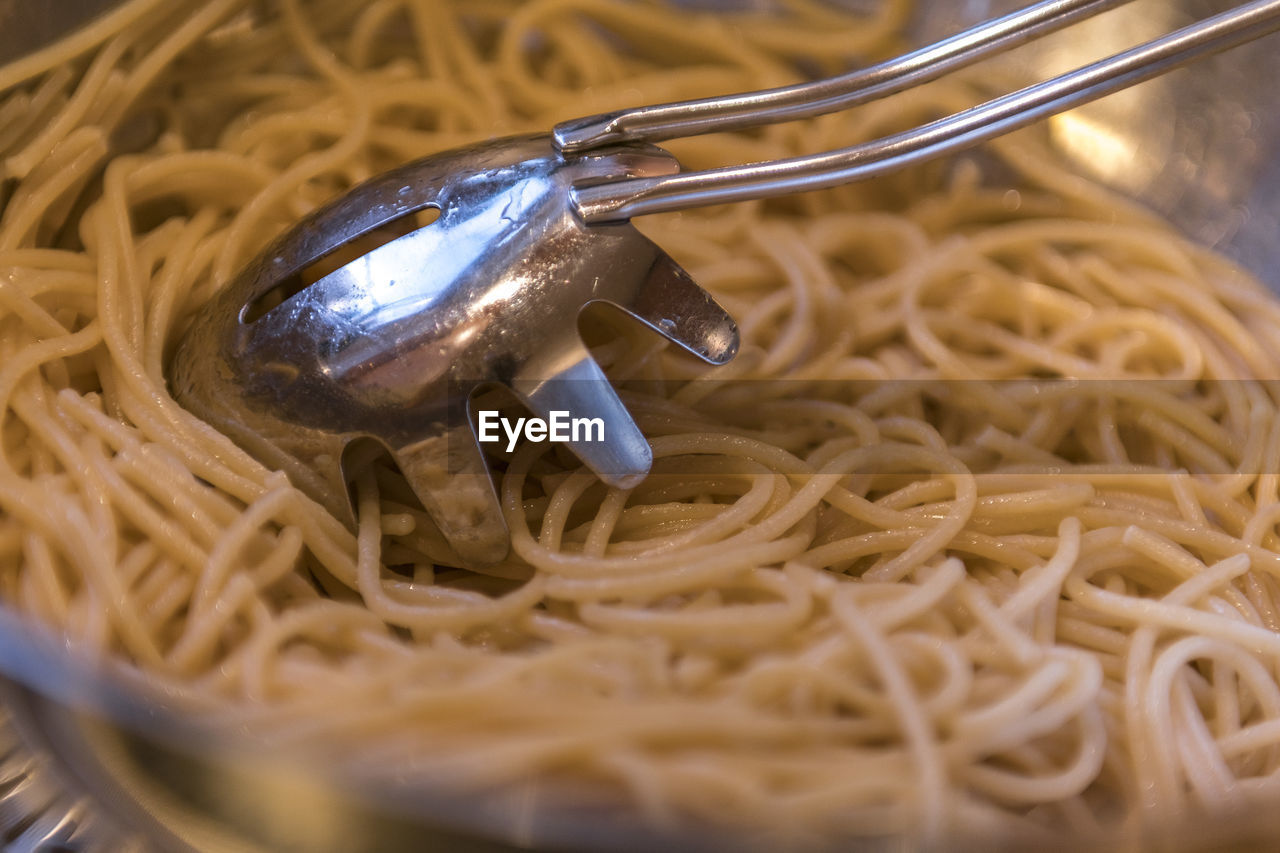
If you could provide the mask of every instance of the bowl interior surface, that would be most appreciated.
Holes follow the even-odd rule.
[[[1245,266],[1275,291],[1280,292],[1280,107],[1275,95],[1275,81],[1280,79],[1280,35],[1273,34],[1047,121],[1056,148],[1083,174],[1096,178],[1152,208],[1198,242],[1218,250]],[[1193,0],[1154,2],[1138,0],[1013,52],[1008,59],[1029,82],[1070,70],[1225,10],[1226,5]],[[913,40],[924,44],[982,20],[1028,5],[1018,0],[935,0],[920,4],[913,26]]]

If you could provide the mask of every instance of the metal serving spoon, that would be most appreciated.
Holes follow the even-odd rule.
[[[838,151],[686,174],[654,141],[818,115],[890,95],[1128,1],[1124,0],[1047,0],[880,65],[814,83],[744,94],[629,110],[562,123],[552,135],[515,137],[431,156],[376,177],[311,215],[271,245],[198,314],[171,367],[171,389],[182,404],[227,434],[350,524],[355,521],[348,490],[349,449],[357,439],[372,439],[388,450],[462,562],[489,563],[505,557],[510,541],[469,407],[477,388],[505,385],[538,417],[600,420],[605,429],[566,435],[568,447],[607,484],[629,488],[645,476],[652,464],[649,446],[577,334],[577,314],[588,303],[608,302],[713,365],[732,359],[739,342],[734,321],[668,256],[627,222],[632,216],[824,188],[877,175],[962,149],[1279,29],[1280,0],[1255,0],[1120,54],[910,131]]]

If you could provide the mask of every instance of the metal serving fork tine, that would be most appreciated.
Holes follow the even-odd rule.
[[[1254,0],[1144,44],[918,128],[859,145],[820,154],[644,179],[635,179],[572,188],[572,206],[588,224],[622,220],[641,215],[816,190],[873,177],[969,147],[1280,29],[1280,0]],[[882,97],[972,63],[985,57],[1128,1],[1049,0],[864,71],[800,86],[626,110],[561,123],[552,136],[564,151],[579,151],[616,140],[650,141],[721,130],[736,129],[831,112]]]

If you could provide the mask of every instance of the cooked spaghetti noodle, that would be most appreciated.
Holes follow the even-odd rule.
[[[430,152],[613,107],[776,85],[793,79],[795,58],[825,71],[890,53],[907,10],[894,1],[858,21],[803,1],[788,16],[705,14],[606,1],[302,0],[131,1],[79,34],[0,70],[0,161],[7,200],[0,226],[0,587],[5,603],[62,630],[75,646],[114,658],[271,737],[322,742],[347,759],[476,786],[585,781],[655,821],[698,821],[798,840],[899,834],[927,841],[1040,832],[1149,832],[1171,818],[1280,795],[1280,407],[1268,380],[1280,373],[1280,303],[1252,280],[1143,212],[1061,170],[1033,133],[970,157],[839,191],[665,217],[640,223],[740,320],[745,349],[728,367],[708,372],[641,338],[602,339],[597,348],[654,446],[655,474],[631,492],[608,491],[564,452],[529,443],[498,463],[514,555],[485,572],[460,569],[393,471],[373,466],[356,481],[360,527],[354,533],[174,403],[166,388],[165,363],[191,314],[276,232],[355,181]],[[855,142],[971,101],[967,84],[955,81],[815,122],[674,145],[689,167],[762,159]],[[120,153],[148,122],[160,132],[140,153]]]

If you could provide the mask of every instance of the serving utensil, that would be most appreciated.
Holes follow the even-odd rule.
[[[605,424],[602,438],[588,432],[565,443],[603,482],[626,489],[644,477],[652,462],[649,446],[577,334],[577,315],[587,304],[607,302],[712,365],[727,362],[738,349],[737,329],[731,318],[665,253],[630,225],[633,216],[825,188],[879,175],[977,144],[1280,28],[1280,0],[1254,0],[1145,44],[937,121],[882,139],[822,154],[687,173],[653,141],[820,115],[893,94],[1129,1],[1125,0],[1046,0],[885,63],[823,81],[757,92],[627,110],[561,123],[551,135],[514,137],[427,157],[365,182],[304,220],[277,240],[199,312],[171,367],[171,386],[176,398],[349,523],[355,523],[347,485],[356,441],[373,440],[388,450],[461,562],[489,563],[504,558],[510,541],[469,408],[478,389],[505,385],[539,418],[560,413]]]

